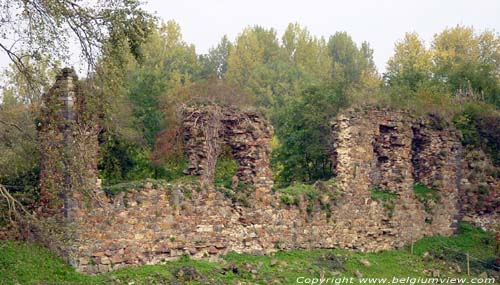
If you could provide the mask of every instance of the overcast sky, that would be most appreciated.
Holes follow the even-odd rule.
[[[458,24],[472,26],[478,30],[493,29],[500,33],[500,0],[477,0],[473,1],[457,0],[422,0],[416,1],[394,0],[381,0],[377,1],[359,0],[329,1],[323,0],[194,0],[146,0],[145,8],[166,21],[172,19],[180,24],[185,41],[195,44],[198,53],[206,53],[210,47],[215,46],[225,33],[233,40],[247,26],[259,25],[269,28],[275,28],[281,36],[288,23],[296,22],[308,28],[313,35],[328,37],[338,31],[347,31],[358,44],[367,40],[374,50],[375,61],[379,70],[383,72],[388,58],[392,55],[394,43],[403,37],[405,32],[416,30],[428,44],[434,35],[447,27],[452,27]],[[0,67],[5,67],[8,61],[7,56],[0,52]],[[72,63],[78,61],[76,56]]]

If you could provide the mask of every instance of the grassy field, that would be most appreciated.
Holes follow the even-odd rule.
[[[467,224],[462,224],[459,233],[451,237],[427,237],[415,243],[411,254],[410,249],[394,250],[375,253],[365,253],[343,250],[304,250],[280,251],[271,256],[259,256],[231,253],[223,257],[222,262],[195,261],[186,257],[176,261],[163,264],[132,267],[94,276],[80,274],[45,249],[36,245],[19,242],[0,242],[0,284],[63,284],[67,285],[114,284],[140,285],[145,284],[297,284],[297,278],[302,277],[318,278],[321,276],[334,278],[351,277],[386,277],[391,279],[395,277],[466,277],[466,259],[464,253],[469,252],[472,257],[470,261],[471,276],[491,276],[498,277],[498,255],[495,251],[498,246],[490,235],[482,230],[473,228]],[[305,278],[298,281],[307,281]]]

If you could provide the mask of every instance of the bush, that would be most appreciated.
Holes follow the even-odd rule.
[[[214,182],[215,186],[224,187],[230,189],[232,188],[232,178],[236,173],[238,168],[238,164],[236,160],[232,156],[228,150],[221,154],[217,160],[214,176]]]
[[[471,102],[464,105],[463,112],[457,115],[453,120],[454,124],[462,133],[462,144],[471,148],[480,148],[490,156],[495,166],[500,166],[500,112],[490,105],[478,102]]]
[[[435,205],[439,202],[440,199],[438,191],[427,187],[419,183],[415,183],[413,187],[414,193],[417,200],[422,203],[425,207],[425,211],[430,213]]]

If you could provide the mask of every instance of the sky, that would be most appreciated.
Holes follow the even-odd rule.
[[[280,38],[289,23],[296,22],[305,27],[314,35],[328,37],[339,31],[346,31],[359,44],[363,41],[369,42],[374,51],[374,60],[380,72],[384,72],[386,62],[393,53],[394,44],[403,37],[405,32],[416,32],[429,44],[435,34],[448,27],[459,25],[473,26],[478,32],[487,29],[500,32],[500,0],[494,0],[421,0],[417,1],[399,0],[347,0],[341,1],[329,0],[210,0],[144,0],[144,8],[153,13],[165,21],[174,20],[180,24],[184,40],[195,45],[198,53],[205,53],[219,42],[220,38],[225,34],[233,41],[245,27],[257,25],[276,29]],[[9,61],[5,53],[0,53],[0,68],[5,67]],[[79,60],[76,54],[69,64],[74,64]]]

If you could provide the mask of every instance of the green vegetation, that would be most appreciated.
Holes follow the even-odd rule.
[[[390,191],[384,190],[378,188],[374,188],[370,190],[371,194],[371,197],[373,200],[381,202],[384,206],[385,209],[388,213],[391,216],[394,210],[395,206],[396,203],[399,198],[398,194]]]
[[[330,250],[303,250],[279,251],[269,256],[259,256],[231,253],[223,257],[222,261],[217,263],[191,260],[186,257],[163,264],[124,268],[108,273],[92,276],[76,273],[74,269],[48,251],[36,245],[19,242],[0,242],[0,278],[1,284],[9,285],[42,282],[71,282],[78,285],[123,284],[145,285],[154,284],[173,284],[177,282],[184,284],[240,284],[237,282],[248,282],[252,284],[269,284],[273,282],[280,284],[293,284],[298,276],[319,277],[321,273],[326,277],[354,277],[357,270],[365,277],[428,277],[434,272],[439,272],[440,277],[466,277],[464,256],[466,252],[486,263],[471,258],[472,277],[485,272],[491,276],[499,275],[493,266],[499,266],[496,256],[494,238],[486,232],[462,223],[458,235],[450,237],[427,237],[414,243],[414,255],[410,254],[409,249],[384,251],[373,253],[363,253],[338,249]],[[368,260],[369,266],[365,265]]]
[[[275,193],[279,194],[281,203],[288,206],[300,206],[304,203],[307,211],[310,215],[314,211],[325,211],[328,219],[332,216],[332,203],[335,204],[341,196],[341,193],[335,191],[335,183],[333,179],[326,181],[318,181],[313,185],[296,183],[284,188],[278,188],[274,189]]]
[[[312,212],[316,203],[320,193],[317,188],[313,185],[303,184],[294,184],[285,188],[277,189],[276,188],[276,192],[281,194],[280,198],[282,203],[286,205],[294,205],[299,206],[301,201],[307,202],[307,210],[310,214]]]
[[[119,193],[124,192],[139,191],[143,189],[147,186],[153,189],[171,189],[175,185],[179,185],[180,190],[195,189],[193,190],[199,191],[201,187],[197,177],[191,176],[185,176],[175,180],[170,182],[170,181],[159,179],[148,179],[136,181],[125,182],[109,186],[104,186],[103,189],[106,194],[111,196],[115,196]],[[190,195],[190,193],[186,193],[184,194]]]
[[[429,188],[419,183],[415,183],[413,187],[414,192],[415,196],[425,207],[425,211],[430,213],[435,205],[439,202],[440,199],[438,191],[434,189]]]
[[[224,187],[230,189],[232,188],[232,179],[236,172],[238,168],[238,164],[236,160],[232,157],[233,156],[229,153],[219,156],[216,166],[214,176],[214,185],[220,187]]]
[[[428,47],[416,33],[408,33],[395,46],[384,76],[378,73],[373,62],[373,51],[367,41],[357,44],[346,32],[334,32],[329,38],[316,37],[305,27],[292,22],[280,36],[275,29],[257,26],[245,28],[233,42],[224,37],[206,54],[197,54],[195,47],[183,39],[180,25],[173,21],[163,22],[146,14],[134,0],[126,3],[136,17],[123,19],[123,10],[117,9],[115,17],[108,20],[109,37],[99,38],[103,50],[98,58],[93,58],[95,64],[92,76],[82,80],[98,86],[102,92],[91,92],[89,112],[98,113],[101,122],[99,175],[105,186],[147,178],[172,180],[180,177],[185,166],[182,131],[178,107],[191,104],[211,102],[258,110],[271,120],[275,131],[271,161],[277,185],[283,187],[296,183],[330,179],[333,175],[329,152],[331,119],[349,106],[362,107],[369,105],[408,109],[418,114],[434,113],[444,118],[443,122],[453,122],[463,134],[463,145],[473,148],[481,148],[499,165],[500,79],[496,75],[500,54],[498,34],[493,31],[475,31],[472,27],[458,26],[446,29],[436,35]],[[14,181],[21,186],[36,187],[39,158],[35,137],[41,97],[28,89],[27,83],[36,83],[46,91],[57,72],[49,67],[54,60],[27,57],[26,65],[35,81],[23,81],[23,72],[13,65],[2,75],[6,82],[1,90],[3,97],[0,107],[0,152],[4,155],[0,160],[0,184]],[[216,183],[228,187],[234,163],[223,156],[218,166]],[[98,32],[100,27],[81,27]]]

